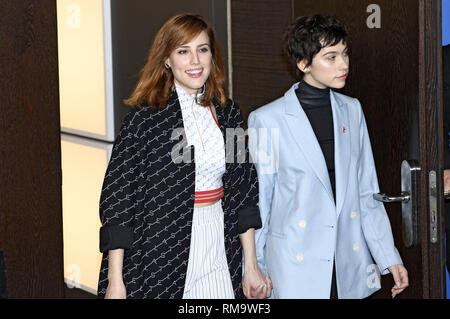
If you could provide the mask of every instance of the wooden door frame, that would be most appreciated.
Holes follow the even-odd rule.
[[[441,15],[442,5],[441,1],[429,0],[419,0],[419,128],[419,137],[421,148],[420,156],[421,170],[421,183],[427,187],[421,187],[420,200],[424,205],[421,214],[422,257],[423,279],[423,298],[445,298],[446,290],[445,253],[444,249],[445,233],[444,203],[442,195],[438,196],[439,200],[438,205],[438,241],[435,245],[429,241],[430,234],[429,187],[429,172],[433,170],[437,173],[438,193],[443,194],[442,176],[443,158],[443,147],[442,143],[443,139],[442,120],[443,116],[442,73],[442,26]],[[435,269],[440,271],[429,271]]]

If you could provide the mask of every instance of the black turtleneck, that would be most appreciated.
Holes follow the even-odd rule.
[[[301,103],[307,104],[313,106],[319,106],[329,104],[331,105],[330,98],[330,88],[326,88],[324,89],[313,86],[304,81],[301,81],[296,91],[298,97]]]
[[[336,198],[335,175],[334,146],[334,137],[333,120],[330,96],[330,88],[321,89],[310,85],[304,81],[301,81],[297,89],[296,94],[302,107],[308,118],[313,130],[322,150],[326,163],[333,192],[334,198]]]
[[[322,150],[326,163],[335,201],[336,201],[335,172],[334,151],[334,129],[330,95],[330,88],[321,89],[310,85],[304,81],[301,81],[297,89],[296,94],[302,107],[308,118],[313,130]],[[333,264],[332,282],[330,296],[331,299],[338,299],[335,265]]]

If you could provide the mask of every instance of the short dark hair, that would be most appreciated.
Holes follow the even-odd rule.
[[[304,59],[308,60],[307,66],[311,65],[314,56],[324,47],[337,45],[342,40],[346,45],[348,42],[348,35],[346,26],[334,16],[326,16],[318,14],[311,17],[305,16],[298,17],[293,23],[289,25],[283,36],[284,49],[295,69],[297,76],[303,78],[303,72],[298,69],[297,63]]]

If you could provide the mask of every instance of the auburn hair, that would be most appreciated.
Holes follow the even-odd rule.
[[[206,31],[209,38],[211,52],[212,56],[211,71],[206,83],[205,90],[202,101],[199,103],[204,106],[210,106],[214,98],[224,108],[227,100],[225,93],[225,67],[221,51],[212,28],[201,15],[184,13],[172,17],[163,25],[156,35],[149,51],[147,62],[140,72],[140,78],[132,94],[124,103],[133,106],[140,106],[143,102],[147,102],[150,107],[161,108],[165,107],[169,99],[171,91],[175,89],[174,78],[171,70],[165,67],[165,62],[171,53],[179,47],[191,41],[203,31]]]

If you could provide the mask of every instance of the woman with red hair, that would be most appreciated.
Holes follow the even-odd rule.
[[[100,250],[103,254],[98,291],[99,297],[114,298],[241,298],[243,293],[249,298],[270,296],[271,281],[258,269],[254,244],[254,230],[261,226],[258,203],[258,188],[256,170],[250,160],[245,142],[242,117],[238,105],[226,98],[224,63],[213,30],[200,15],[180,14],[169,19],[157,33],[135,90],[125,103],[135,107],[127,114],[115,143],[103,184],[100,202]],[[242,278],[242,246],[245,259],[245,270]]]

